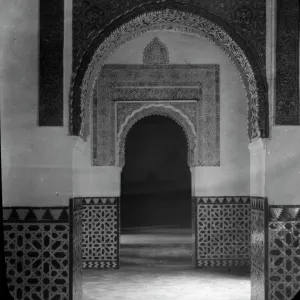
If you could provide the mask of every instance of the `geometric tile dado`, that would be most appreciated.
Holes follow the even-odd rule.
[[[120,217],[120,201],[118,197],[95,197],[93,198],[82,198],[83,211],[82,216],[82,254],[83,268],[119,268],[119,257]]]
[[[268,270],[269,274],[269,281],[268,285],[269,291],[269,299],[281,299],[288,300],[292,299],[300,289],[300,213],[299,215],[300,205],[296,206],[270,206],[269,215],[269,224],[268,228],[269,236],[269,259],[268,257],[269,266]]]
[[[276,221],[296,221],[300,219],[300,206],[298,205],[291,206],[283,205],[273,205],[269,207],[269,220],[273,222]]]
[[[237,266],[241,267],[250,265],[250,197],[195,197],[194,200],[196,204],[196,263],[198,267],[211,266]]]
[[[267,299],[267,288],[266,283],[268,279],[267,275],[268,267],[267,263],[268,251],[268,237],[267,233],[268,217],[268,210],[267,199],[262,197],[251,197],[251,300],[257,300],[255,299],[263,300]]]
[[[6,267],[6,273],[9,291],[14,299],[39,300],[49,299],[66,300],[72,299],[77,300],[81,300],[81,214],[82,216],[80,201],[76,201],[71,198],[69,207],[65,206],[57,207],[3,207],[3,214],[4,240],[4,248]]]
[[[5,207],[3,210],[3,222],[12,222],[14,223],[23,222],[27,223],[32,222],[38,222],[40,223],[45,222],[50,223],[55,222],[53,223],[58,223],[62,222],[63,223],[68,222],[69,218],[69,207],[65,207],[61,206],[62,207]]]
[[[69,288],[72,289],[72,300],[82,300],[82,198],[74,198],[70,200],[70,245],[72,250],[70,253],[70,263],[71,261],[70,270],[72,283],[72,287]]]
[[[3,208],[4,222],[4,240],[5,260],[7,267],[7,278],[9,290],[12,296],[16,299],[69,299],[71,283],[70,280],[70,258],[69,231],[70,229],[68,217],[68,210],[66,207],[54,208],[14,208]]]
[[[277,300],[292,300],[300,289],[300,205],[268,205],[266,198],[251,198],[251,299],[259,299],[264,300],[268,299]]]
[[[68,299],[69,293],[69,224],[16,224],[4,224],[5,254],[5,260],[7,267],[7,277],[10,294],[16,299],[41,299]]]
[[[95,198],[71,198],[69,207],[3,207],[5,261],[7,265],[7,280],[10,293],[16,299],[81,299],[81,277],[82,261],[85,268],[119,268],[120,199],[116,197],[99,197]],[[268,206],[267,199],[258,197],[193,197],[193,216],[196,239],[196,267],[215,266],[249,266],[251,257],[251,299],[291,300],[300,289],[300,205],[276,205]],[[82,244],[82,234],[85,240]]]

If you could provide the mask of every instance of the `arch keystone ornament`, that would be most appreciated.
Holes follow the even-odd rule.
[[[268,137],[269,133],[267,84],[264,66],[260,62],[259,55],[229,23],[203,9],[199,10],[191,4],[187,5],[176,3],[176,5],[171,1],[164,1],[164,3],[148,4],[140,5],[129,11],[126,11],[111,22],[101,31],[90,46],[90,49],[83,54],[73,72],[70,96],[70,135],[79,135],[85,140],[89,134],[90,120],[89,111],[94,88],[101,69],[108,57],[123,44],[149,31],[169,30],[192,34],[209,39],[223,49],[237,67],[246,89],[248,101],[248,134],[250,140]]]

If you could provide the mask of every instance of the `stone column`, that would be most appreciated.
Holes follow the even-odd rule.
[[[250,156],[250,195],[254,197],[265,197],[266,191],[265,187],[266,165],[266,149],[267,139],[257,139],[257,140],[249,144]]]
[[[193,243],[192,254],[193,252],[192,258],[192,262],[193,266],[197,267],[197,261],[196,257],[197,249],[196,244],[197,246],[196,239],[196,234],[197,220],[196,216],[197,210],[197,203],[195,195],[195,167],[190,167],[191,177],[191,192],[192,200],[191,198],[192,204],[192,214],[191,212],[192,218],[192,237]]]
[[[266,0],[266,73],[268,84],[268,90],[269,112],[269,124],[272,125],[274,124],[274,119],[273,117],[275,109],[276,91],[275,89],[276,85],[276,15],[277,11],[276,8],[277,4],[277,0]]]
[[[75,138],[73,148],[73,197],[82,201],[82,258],[83,268],[119,268],[119,250],[120,228],[120,206],[121,184],[121,176],[122,168],[114,166],[92,166],[90,137],[86,143],[79,138]]]
[[[268,266],[268,299],[281,299],[285,300],[296,299],[295,295],[300,289],[300,239],[299,235],[300,229],[300,204],[298,205],[273,205],[269,206],[268,233],[268,258],[267,262]]]
[[[267,198],[261,197],[251,197],[251,264],[251,300],[267,300],[268,294],[268,205]]]
[[[257,140],[249,144],[250,156],[250,184],[251,206],[251,276],[251,300],[257,299],[262,300],[266,300],[268,293],[267,289],[268,275],[267,260],[268,262],[268,235],[267,237],[268,229],[268,204],[266,196],[265,180],[266,174],[266,152],[267,140],[263,139],[257,139]]]
[[[284,74],[276,74],[276,64],[289,63],[289,60],[298,56],[298,51],[295,47],[296,56],[292,52],[288,52],[291,56],[286,57],[285,49],[280,48],[282,59],[278,55],[276,60],[276,41],[280,41],[279,34],[282,38],[282,26],[280,33],[278,28],[276,28],[279,21],[277,18],[277,3],[281,3],[286,7],[291,7],[297,3],[297,1],[286,1],[266,0],[267,10],[266,65],[269,92],[271,135],[271,139],[267,146],[265,176],[265,195],[268,199],[269,204],[268,211],[267,233],[268,239],[268,250],[266,259],[268,264],[266,285],[267,294],[266,299],[280,299],[285,300],[294,298],[296,294],[300,289],[300,240],[299,236],[300,222],[300,209],[299,190],[300,168],[299,161],[300,147],[299,136],[300,130],[299,126],[274,126],[276,102],[278,100],[282,101],[282,94],[279,93],[280,99],[276,99],[275,86],[276,81],[283,83],[278,76],[284,76]],[[280,16],[287,20],[296,21],[293,15],[297,13],[295,9],[291,9],[291,15],[284,15],[288,10],[283,10]],[[294,87],[285,86],[285,90],[289,89],[292,96]],[[290,109],[294,109],[292,105],[285,108],[287,113]],[[282,117],[278,114],[275,118],[282,121]],[[277,108],[277,114],[283,113],[283,111]],[[286,36],[292,34],[287,29]],[[281,46],[285,43],[281,38]],[[287,23],[287,28],[291,25]]]
[[[300,224],[300,203],[296,204],[297,192],[299,185],[299,167],[297,163],[299,144],[295,133],[299,129],[279,127],[277,126],[272,128],[273,135],[271,140],[257,140],[249,145],[251,160],[251,271],[251,299],[293,299],[300,288],[300,240],[299,236]]]

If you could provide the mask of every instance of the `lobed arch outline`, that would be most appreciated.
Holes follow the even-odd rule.
[[[252,140],[262,137],[267,137],[269,133],[268,122],[268,108],[267,87],[265,75],[262,71],[258,61],[255,59],[259,56],[253,53],[250,46],[245,43],[246,53],[227,32],[223,27],[206,18],[201,15],[202,11],[196,13],[188,12],[183,9],[171,9],[155,10],[145,13],[141,13],[137,12],[135,17],[126,18],[126,11],[124,14],[124,20],[119,27],[113,22],[121,23],[122,16],[117,20],[113,20],[110,24],[113,29],[110,31],[107,27],[98,34],[100,41],[96,38],[94,42],[97,43],[97,49],[88,57],[82,58],[75,69],[72,78],[70,96],[70,122],[69,126],[71,135],[79,135],[85,140],[89,132],[90,121],[89,118],[89,112],[91,100],[96,81],[107,58],[119,47],[123,44],[149,31],[164,30],[172,30],[192,34],[206,38],[218,45],[230,58],[236,66],[247,92],[248,104],[248,131],[249,139]],[[189,9],[193,6],[189,4]],[[79,74],[85,74],[81,77]]]
[[[157,115],[167,117],[171,119],[177,123],[182,129],[185,134],[187,145],[188,153],[187,158],[189,167],[192,167],[196,165],[196,158],[195,160],[197,141],[197,134],[193,124],[189,118],[180,110],[176,108],[171,105],[161,104],[154,104],[145,105],[134,111],[128,116],[126,118],[124,122],[120,127],[121,128],[117,134],[116,155],[116,162],[117,166],[123,168],[125,164],[126,140],[128,134],[131,128],[140,120],[146,117]]]

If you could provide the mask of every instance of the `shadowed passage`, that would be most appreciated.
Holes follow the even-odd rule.
[[[191,176],[189,167],[187,163],[188,159],[187,154],[188,149],[186,137],[182,128],[170,118],[161,116],[151,116],[144,118],[135,124],[128,134],[126,141],[126,163],[122,173],[121,200],[121,267],[125,265],[137,265],[142,264],[155,265],[192,264],[192,249],[191,186]]]

